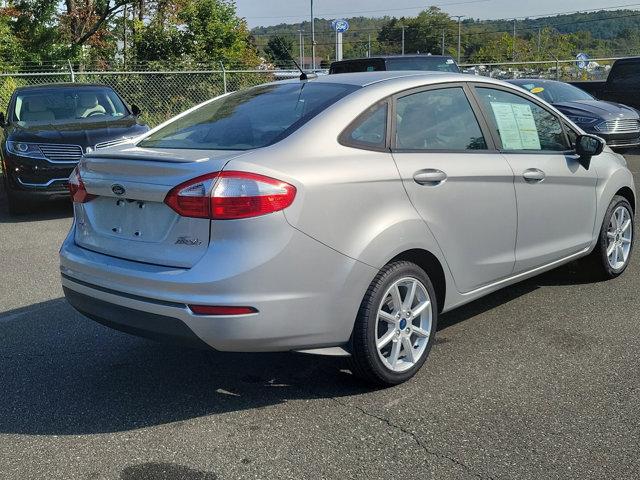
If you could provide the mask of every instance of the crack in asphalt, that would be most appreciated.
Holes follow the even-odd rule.
[[[356,405],[350,405],[337,399],[336,397],[329,397],[338,404],[344,407],[354,409],[369,417],[376,419],[386,424],[390,427],[410,436],[415,441],[416,445],[424,451],[428,455],[449,461],[457,465],[476,478],[490,480],[495,480],[495,477],[489,476],[485,477],[474,471],[469,466],[457,459],[436,451],[430,450],[420,439],[415,433],[398,424],[393,423],[388,418],[370,412],[363,408]]]

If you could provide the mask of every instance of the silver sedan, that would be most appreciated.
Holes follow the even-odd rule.
[[[295,351],[351,357],[354,372],[377,384],[394,385],[411,378],[425,361],[434,342],[439,315],[489,293],[581,257],[595,277],[611,278],[623,273],[629,262],[634,236],[635,188],[624,159],[541,99],[517,87],[489,79],[455,74],[408,72],[369,72],[266,84],[213,99],[157,127],[136,142],[92,153],[83,158],[69,180],[76,219],[60,251],[62,282],[67,300],[82,314],[108,326],[138,335],[224,351]]]

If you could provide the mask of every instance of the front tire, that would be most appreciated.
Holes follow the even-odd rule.
[[[407,261],[397,261],[384,266],[373,280],[362,301],[354,327],[351,344],[352,355],[351,360],[353,373],[372,383],[383,386],[397,385],[408,380],[421,368],[427,357],[433,344],[437,325],[438,307],[434,288],[426,272],[415,264]]]
[[[621,196],[615,196],[609,205],[602,224],[597,244],[589,259],[595,274],[600,278],[609,279],[614,278],[623,273],[629,263],[633,247],[635,229],[634,220],[634,212],[628,200]]]

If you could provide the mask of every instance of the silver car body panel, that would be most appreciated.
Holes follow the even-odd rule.
[[[500,85],[540,102],[538,98],[497,80],[460,75],[413,72],[372,72],[321,77],[310,81],[348,83],[362,86],[316,116],[289,136],[272,146],[241,152],[147,149],[126,145],[91,153],[78,164],[88,191],[106,202],[117,202],[111,186],[118,182],[137,200],[152,202],[158,225],[141,217],[139,224],[151,229],[150,240],[113,238],[107,231],[113,220],[109,211],[91,203],[76,205],[76,220],[60,251],[64,287],[117,305],[181,319],[202,341],[219,350],[240,351],[308,350],[317,352],[340,352],[327,348],[347,345],[363,295],[380,268],[398,255],[413,249],[431,253],[442,266],[446,295],[441,310],[445,311],[584,255],[594,247],[607,206],[615,193],[625,187],[635,195],[632,177],[623,160],[608,149],[593,159],[589,171],[562,155],[529,154],[507,155],[492,150],[484,153],[405,153],[356,149],[338,143],[339,134],[365,109],[398,92],[430,85],[469,82]],[[253,172],[282,180],[297,187],[294,203],[282,212],[248,219],[220,221],[181,218],[161,202],[172,187],[199,175],[224,169]],[[249,305],[259,310],[256,314],[217,317],[192,314],[187,304],[226,305]],[[412,181],[415,172],[426,168],[446,170],[447,180],[438,186],[421,186]],[[537,165],[547,170],[548,176],[540,185],[523,184],[522,171]],[[199,245],[176,245],[175,240],[185,234],[208,240]],[[185,306],[164,305],[165,300]],[[86,227],[95,230],[83,236]]]

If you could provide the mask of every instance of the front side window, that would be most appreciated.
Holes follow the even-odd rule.
[[[482,150],[487,149],[487,144],[471,106],[462,87],[454,87],[442,89],[425,91],[405,96],[397,100],[396,109],[396,147],[400,149],[423,150]]]
[[[387,118],[388,106],[386,101],[373,106],[359,117],[348,131],[345,139],[347,144],[357,147],[359,146],[365,148],[369,147],[380,148],[384,147],[386,142]]]
[[[264,85],[236,92],[216,99],[173,121],[144,139],[138,145],[142,147],[159,148],[237,150],[246,150],[263,147],[279,141],[322,111],[359,87],[345,84],[304,82],[294,82]]]
[[[535,103],[515,94],[491,88],[477,87],[476,90],[481,101],[489,115],[495,129],[501,141],[503,150],[514,151],[564,151],[570,148],[560,121],[555,115]]]

